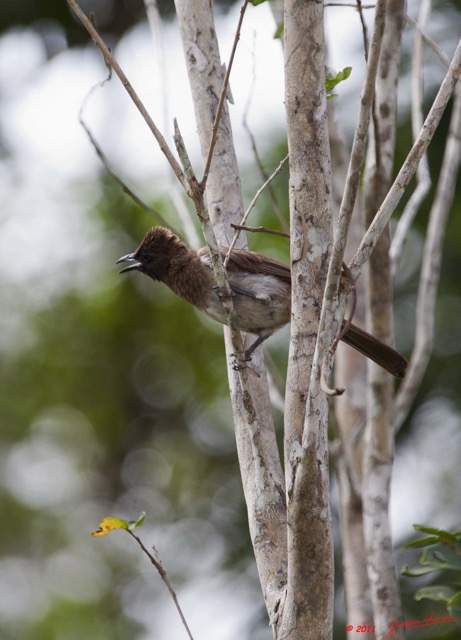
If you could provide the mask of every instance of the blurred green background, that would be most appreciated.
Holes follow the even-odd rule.
[[[0,273],[0,500],[3,524],[0,536],[0,637],[8,640],[139,639],[185,638],[185,633],[162,582],[126,534],[117,532],[100,539],[89,536],[105,515],[134,519],[145,509],[147,522],[138,531],[146,546],[156,545],[195,638],[268,640],[270,635],[252,555],[233,434],[221,327],[204,318],[164,288],[137,274],[118,276],[117,257],[133,251],[155,219],[135,205],[106,174],[78,123],[78,112],[89,89],[104,77],[105,69],[88,38],[69,13],[66,3],[20,1],[0,4],[0,254],[3,258]],[[461,192],[459,187],[448,227],[437,311],[434,353],[415,404],[397,445],[392,516],[398,546],[412,535],[412,522],[460,528],[461,488],[461,331],[461,225],[459,215]],[[117,173],[177,228],[179,221],[171,201],[164,164],[142,122],[126,124],[125,115],[134,111],[115,79],[88,103],[88,118]],[[150,58],[137,58],[138,43],[143,53],[151,47],[141,2],[103,1],[81,4],[86,11],[96,9],[97,22],[120,60],[131,70],[154,112],[162,98],[155,84],[149,93]],[[241,120],[250,90],[255,92],[251,123],[268,172],[274,169],[286,152],[283,130],[283,93],[265,106],[274,117],[262,118],[257,101],[258,81],[253,88],[237,71],[231,82],[238,115],[233,111],[246,203],[261,183]],[[415,300],[423,239],[431,197],[427,198],[409,240],[396,287],[396,345],[408,355],[412,348]],[[459,36],[461,2],[436,2],[429,32],[450,55]],[[268,8],[251,8],[253,19],[266,36],[259,35],[261,66],[273,55],[282,59]],[[358,76],[336,97],[339,120],[349,136],[356,113]],[[414,590],[429,579],[401,580],[408,617],[424,617],[434,608],[430,603],[411,601]],[[159,3],[166,25],[165,52],[169,63],[182,55],[177,39],[168,40],[168,30],[175,30],[171,2]],[[285,239],[250,237],[251,247],[283,260],[288,253]],[[435,186],[451,109],[428,152]],[[434,55],[427,52],[427,106],[431,102],[444,71]],[[411,145],[407,103],[402,99],[397,156],[400,163]],[[219,25],[225,43],[234,31],[238,5],[218,5]],[[251,223],[281,227],[268,196],[261,198]],[[283,376],[288,340],[286,330],[269,341],[268,348]],[[340,548],[337,544],[338,596],[336,638],[345,638],[345,621],[342,598]],[[414,638],[459,638],[459,630],[447,626],[412,632]],[[287,219],[286,171],[273,183],[281,213]],[[340,65],[361,69],[359,39],[340,58]],[[402,72],[405,97],[412,33],[407,29]],[[181,120],[197,161],[193,117]],[[251,61],[254,36],[250,28],[241,46]],[[414,563],[418,553],[398,551],[398,565]],[[178,81],[173,70],[169,86],[187,92],[184,76]],[[336,491],[333,483],[334,518],[337,529]],[[177,102],[169,106],[173,117],[182,106]],[[281,415],[276,411],[276,423],[281,429]],[[417,2],[408,5],[415,17]]]

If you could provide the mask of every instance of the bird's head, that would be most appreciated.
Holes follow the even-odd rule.
[[[162,276],[167,272],[171,261],[177,253],[187,249],[180,239],[169,230],[163,227],[152,227],[146,234],[144,238],[136,250],[132,253],[124,256],[117,260],[116,264],[127,262],[131,263],[119,272],[124,273],[137,270],[142,272],[148,275],[155,280],[162,280]]]

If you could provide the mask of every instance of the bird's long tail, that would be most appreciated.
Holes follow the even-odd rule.
[[[341,339],[383,368],[397,378],[404,379],[407,366],[407,360],[398,352],[394,349],[365,331],[356,326],[351,324],[347,332]]]

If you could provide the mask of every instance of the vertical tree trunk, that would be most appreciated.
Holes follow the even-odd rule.
[[[368,412],[364,444],[363,486],[364,528],[368,573],[377,639],[384,639],[391,620],[402,619],[402,612],[389,519],[390,487],[394,449],[393,414],[393,394],[394,382],[387,374],[371,363],[369,367]],[[375,103],[375,117],[364,182],[365,186],[364,210],[367,227],[372,221],[377,209],[384,199],[392,183],[397,117],[397,87],[400,58],[400,46],[404,20],[405,0],[390,0],[387,7],[385,27],[377,83]],[[388,227],[382,234],[368,264],[368,302],[369,330],[377,337],[387,342],[393,342],[393,288],[390,255],[390,233]],[[395,632],[396,640],[404,637],[404,631],[400,629]]]
[[[320,369],[312,370],[312,363],[317,344],[317,335],[331,245],[331,184],[324,68],[323,3],[286,0],[285,5],[285,95],[290,171],[289,195],[290,199],[292,282],[292,314],[290,356],[287,377],[285,422],[285,470],[287,489],[288,547],[288,585],[278,637],[293,640],[330,640],[332,633],[333,601],[333,554],[330,513],[327,432],[328,407],[324,392],[320,390]]]
[[[271,621],[275,619],[286,580],[286,523],[284,479],[275,434],[266,376],[260,349],[252,358],[252,367],[260,376],[248,376],[250,398],[241,388],[238,375],[229,366],[229,380],[238,454],[249,520],[250,532],[266,605]],[[215,29],[212,3],[207,0],[175,0],[194,105],[203,161],[207,159],[219,98],[222,90],[224,74]],[[243,213],[241,187],[228,110],[225,104],[219,124],[217,141],[206,187],[206,200],[219,244],[229,245],[233,235],[231,223],[240,223]],[[233,350],[226,327],[226,349],[228,356]],[[250,420],[247,409],[248,403],[256,411]]]

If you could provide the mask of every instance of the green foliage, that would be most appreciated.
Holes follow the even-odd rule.
[[[422,554],[420,558],[420,566],[409,568],[405,566],[402,570],[402,575],[409,577],[416,577],[426,574],[441,571],[453,570],[458,572],[458,580],[461,575],[461,530],[454,533],[448,531],[420,525],[414,525],[415,530],[425,533],[431,534],[430,537],[413,541],[405,545],[406,548],[415,548],[428,547]],[[424,587],[418,590],[414,596],[416,600],[427,599],[437,602],[441,602],[446,606],[448,611],[458,624],[461,625],[461,584],[454,586],[441,584]]]
[[[352,71],[352,67],[346,67],[341,71],[337,72],[333,69],[329,67],[325,67],[325,79],[326,89],[328,96],[328,100],[336,96],[331,93],[336,86],[340,83],[348,79]]]

